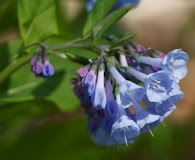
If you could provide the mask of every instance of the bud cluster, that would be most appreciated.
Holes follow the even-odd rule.
[[[52,65],[50,63],[47,55],[44,48],[42,46],[34,55],[30,61],[31,69],[31,71],[35,73],[36,76],[49,77],[53,75],[54,73],[54,69]]]

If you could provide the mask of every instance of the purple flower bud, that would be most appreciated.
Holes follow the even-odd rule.
[[[32,72],[33,72],[37,75],[41,75],[42,71],[42,68],[43,64],[38,62],[36,62],[31,68]]]
[[[48,58],[44,50],[42,49],[40,49],[33,57],[30,61],[31,68],[32,72],[33,72],[38,76],[49,77],[53,75],[54,73],[54,69],[53,67],[48,60]]]
[[[77,75],[81,78],[85,76],[86,76],[86,75],[88,72],[88,68],[86,67],[81,67],[83,68],[79,68],[76,72]]]

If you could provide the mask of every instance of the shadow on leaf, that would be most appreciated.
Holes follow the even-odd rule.
[[[58,88],[59,84],[62,83],[63,80],[65,76],[66,72],[63,70],[59,70],[61,71],[56,72],[54,76],[47,79],[42,83],[35,88],[32,92],[32,94],[36,97],[43,97],[48,96],[54,91]]]

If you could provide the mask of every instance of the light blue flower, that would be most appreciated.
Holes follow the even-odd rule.
[[[174,82],[174,81],[171,76],[169,72],[164,71],[164,70],[152,73],[147,75],[132,68],[129,68],[129,73],[141,81],[144,82],[144,86],[146,91],[146,94],[148,98],[151,102],[157,102],[161,103],[163,101],[167,100],[169,97],[169,91],[170,93],[173,89],[172,85]]]
[[[120,95],[121,105],[125,108],[129,107],[131,105],[135,102],[139,102],[143,97],[145,94],[145,89],[142,87],[130,81],[128,81],[117,71],[115,67],[111,66],[109,69],[110,72],[118,84],[119,86],[120,91]]]
[[[186,66],[189,60],[187,53],[186,53],[180,49],[176,49],[172,51],[165,55],[163,59],[159,58],[153,58],[144,56],[140,56],[138,59],[138,61],[142,62],[142,63],[150,65],[156,67],[161,68],[161,69],[171,73],[174,80],[177,82],[186,76],[187,72],[187,66]]]
[[[170,74],[164,71],[160,71],[158,72],[152,73],[146,76],[145,80],[143,81],[145,82],[144,85],[146,90],[146,94],[148,98],[151,102],[161,102],[167,100],[169,98],[169,94],[168,93],[173,89],[172,86],[173,81],[170,76]]]
[[[166,117],[170,114],[171,114],[172,111],[176,109],[176,108],[175,104],[181,99],[182,99],[184,95],[182,91],[180,91],[180,87],[179,86],[175,81],[172,85],[172,89],[168,94],[169,99],[168,97],[168,99],[159,103],[157,102],[150,102],[150,101],[146,95],[143,99],[146,104],[148,107],[148,108],[152,113],[160,115],[164,117]]]
[[[172,73],[174,78],[175,78],[176,82],[180,82],[178,81],[182,79],[186,76],[187,72],[187,66],[186,66],[189,60],[189,58],[187,54],[188,53],[186,53],[180,49],[176,49],[172,51],[167,54],[163,59],[161,63],[161,68],[166,70]]]
[[[98,75],[96,87],[94,91],[91,96],[92,103],[94,108],[99,109],[104,109],[106,105],[106,96],[104,84],[104,70],[99,70],[98,73]]]
[[[121,96],[117,95],[118,112],[118,115],[115,121],[112,126],[111,134],[117,142],[125,142],[126,146],[127,145],[129,141],[130,141],[138,135],[140,130],[138,126],[131,118],[126,115],[125,109],[121,106],[120,101],[120,97]]]
[[[136,113],[135,114],[134,119],[138,126],[139,126],[140,130],[141,133],[150,131],[150,133],[152,129],[158,125],[163,121],[163,117],[159,115],[150,113],[147,109],[143,109],[140,105],[141,104],[136,103],[134,105],[133,103],[133,108],[134,108]]]
[[[120,90],[120,94],[121,104],[124,108],[128,108],[131,105],[133,105],[133,103],[136,103],[142,100],[142,99],[145,94],[145,92],[144,88],[129,81],[125,81],[120,85],[119,86]]]
[[[82,78],[82,84],[86,85],[87,87],[88,94],[90,95],[94,92],[96,84],[96,77],[97,77],[94,71],[92,70],[90,70],[86,75],[86,76]]]

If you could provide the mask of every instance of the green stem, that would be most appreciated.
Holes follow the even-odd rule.
[[[1,72],[0,73],[0,85],[13,73],[16,71],[28,62],[32,57],[32,55],[27,55],[29,56],[26,56],[14,61]]]
[[[76,48],[83,49],[95,52],[99,54],[99,49],[97,48],[92,47],[88,45],[79,44],[66,43],[62,44],[56,45],[47,49],[47,51],[52,51],[61,50],[67,48]]]

